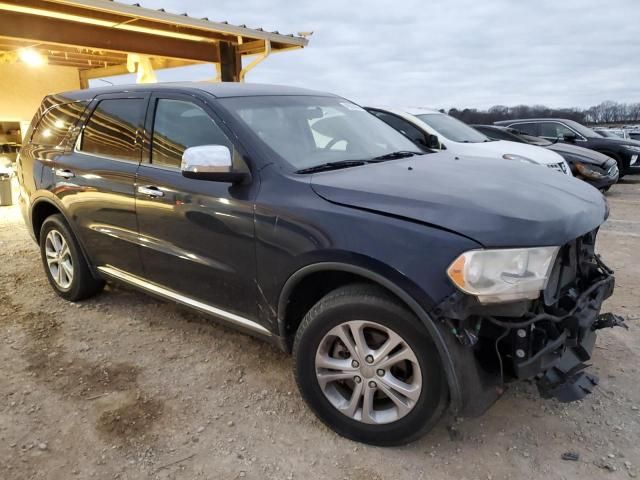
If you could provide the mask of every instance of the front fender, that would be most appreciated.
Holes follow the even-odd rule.
[[[286,335],[285,318],[286,306],[292,293],[297,285],[306,277],[314,273],[325,271],[339,271],[349,273],[363,277],[385,288],[396,296],[413,312],[429,333],[439,353],[445,373],[450,394],[451,408],[455,411],[459,411],[463,404],[462,393],[458,371],[460,367],[453,357],[457,354],[451,350],[457,346],[450,340],[445,340],[448,333],[446,328],[442,323],[436,322],[423,306],[408,290],[413,290],[408,279],[403,280],[404,285],[397,283],[399,272],[386,267],[390,271],[384,272],[377,272],[368,268],[346,263],[334,262],[318,262],[301,268],[289,277],[282,289],[278,303],[277,316],[279,334],[283,339]]]

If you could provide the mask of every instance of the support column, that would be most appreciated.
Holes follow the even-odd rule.
[[[219,43],[220,57],[220,65],[221,81],[226,82],[236,82],[240,81],[240,72],[242,68],[241,61],[241,57],[235,45],[228,42],[220,41]]]

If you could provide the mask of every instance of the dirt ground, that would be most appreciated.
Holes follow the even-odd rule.
[[[608,195],[612,213],[599,238],[599,250],[617,273],[617,290],[605,307],[628,318],[629,330],[606,330],[599,337],[593,364],[602,382],[593,395],[578,403],[564,404],[539,399],[534,384],[515,384],[483,417],[474,419],[445,418],[429,436],[402,448],[369,447],[340,438],[321,424],[305,406],[293,382],[291,358],[269,345],[234,332],[196,314],[129,289],[109,287],[100,296],[80,304],[69,304],[55,295],[44,277],[36,245],[31,241],[15,207],[0,207],[0,479],[280,479],[322,478],[363,480],[418,479],[625,479],[640,473],[640,176],[635,176],[614,187]],[[567,451],[579,454],[578,462],[560,459]]]

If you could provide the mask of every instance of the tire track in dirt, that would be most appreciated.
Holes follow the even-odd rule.
[[[0,286],[0,298],[5,298],[5,308],[9,308],[12,314],[3,316],[2,323],[11,322],[24,333],[23,344],[19,351],[27,364],[26,370],[32,374],[33,378],[42,383],[68,401],[88,401],[99,400],[94,403],[95,429],[110,442],[116,441],[129,445],[145,437],[164,411],[163,402],[149,397],[140,387],[137,381],[139,369],[127,363],[97,362],[69,354],[61,345],[64,335],[61,324],[53,316],[38,312],[24,311],[21,306],[12,302],[6,293],[6,289]]]

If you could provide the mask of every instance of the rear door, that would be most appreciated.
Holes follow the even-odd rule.
[[[180,168],[182,155],[186,148],[204,145],[225,145],[231,150],[236,169],[247,169],[241,149],[230,132],[205,102],[190,95],[161,93],[152,95],[147,116],[147,129],[150,133],[144,161],[139,168],[136,208],[142,247],[141,253],[146,279],[182,295],[234,314],[254,319],[256,315],[255,258],[253,201],[258,184],[256,177],[249,185],[234,185],[230,183],[189,179],[182,176]]]
[[[135,183],[137,170],[141,161],[144,121],[149,94],[144,93],[129,94],[110,94],[96,97],[87,110],[86,118],[69,154],[56,158],[54,167],[55,177],[54,193],[62,203],[80,239],[88,254],[93,265],[113,267],[133,273],[141,273],[135,205]]]
[[[74,128],[80,121],[89,102],[74,102],[64,101],[60,102],[54,97],[48,97],[42,102],[41,111],[36,116],[25,136],[25,143],[19,156],[17,173],[22,192],[18,200],[26,219],[28,215],[29,204],[37,190],[49,190],[53,189],[54,166],[63,157],[70,154],[69,138]]]

